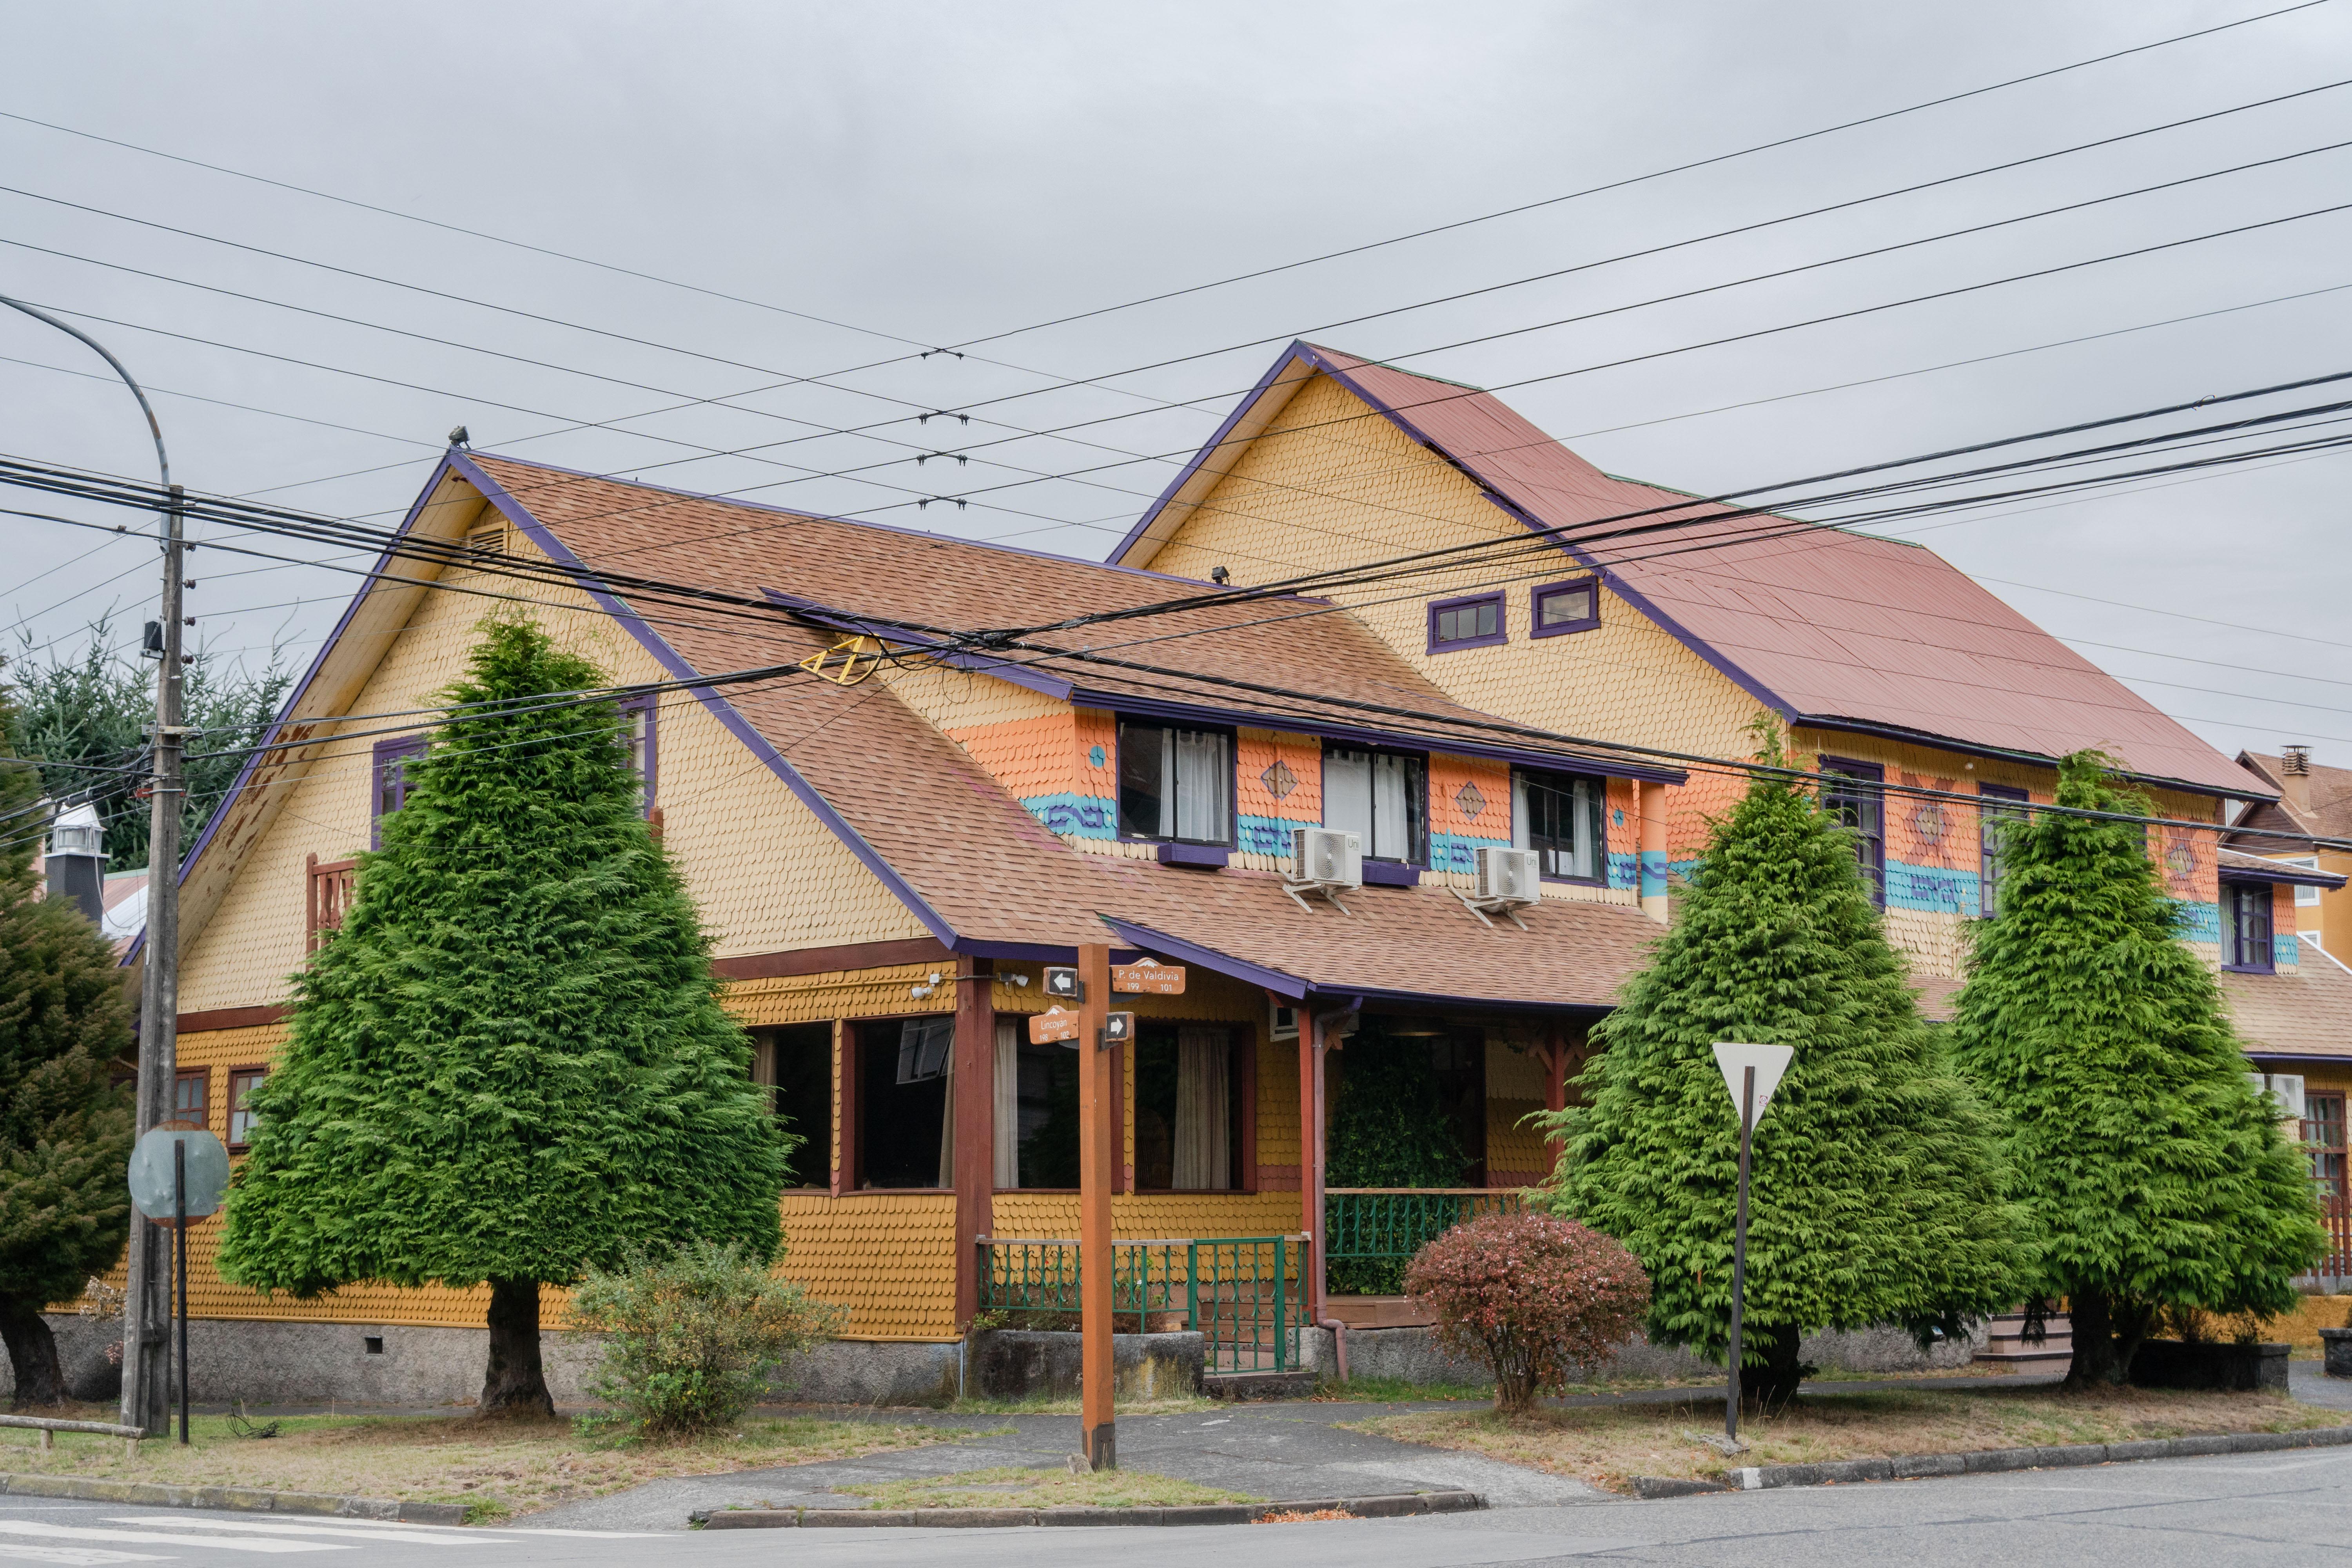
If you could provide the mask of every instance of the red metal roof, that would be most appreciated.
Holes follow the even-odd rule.
[[[1766,517],[1690,526],[1578,553],[1603,567],[1622,592],[1759,699],[1788,718],[1941,738],[1975,747],[2053,758],[2091,746],[2107,750],[2135,773],[2243,799],[2252,780],[2229,759],[1928,550],[1897,541],[1828,529],[1781,538],[1789,520]],[[1608,476],[1532,425],[1496,396],[1310,345],[1295,344],[1286,355],[1333,374],[1414,437],[1433,444],[1541,527],[1564,527],[1687,500],[1683,493]],[[1113,558],[1149,563],[1139,545],[1161,507],[1155,507]],[[1293,370],[1260,384],[1283,396],[1300,373]],[[1725,508],[1694,507],[1675,517],[1721,516]]]

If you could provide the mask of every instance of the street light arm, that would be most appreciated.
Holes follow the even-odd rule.
[[[66,332],[79,340],[104,358],[132,393],[147,420],[155,444],[163,487],[168,490],[171,485],[167,456],[158,420],[145,394],[122,363],[102,344],[82,331],[47,312],[15,299],[0,295],[0,302]]]

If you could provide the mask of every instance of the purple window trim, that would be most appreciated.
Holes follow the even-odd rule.
[[[1433,654],[1507,643],[1507,604],[1504,593],[1492,592],[1432,602],[1427,605],[1428,653]],[[1495,606],[1496,629],[1494,634],[1441,641],[1438,630],[1440,613],[1489,603]]]
[[[1608,860],[1607,828],[1609,811],[1606,802],[1606,780],[1602,775],[1568,773],[1556,769],[1514,768],[1514,790],[1517,789],[1517,775],[1563,780],[1572,784],[1580,778],[1593,786],[1594,816],[1593,825],[1596,870],[1592,876],[1580,877],[1540,869],[1541,856],[1539,851],[1539,882],[1605,889],[1608,885]],[[1513,819],[1514,839],[1517,832],[1516,811]]]
[[[2013,813],[2006,809],[2011,805],[2021,808],[2030,805],[2030,795],[2026,789],[1979,782],[1977,792],[1980,800],[1997,804],[1989,809],[1980,805],[1979,816],[1979,918],[1992,919],[1998,910],[1998,889],[2000,875],[1996,849],[1994,824],[2003,821],[2022,822],[2026,814],[2022,809]]]
[[[1852,829],[1859,836],[1858,858],[1874,908],[1885,909],[1885,765],[1822,755],[1819,758],[1822,805],[1833,810],[1841,801],[1853,803],[1858,816],[1866,803],[1875,814],[1876,831],[1865,832],[1858,826]],[[1845,781],[1841,784],[1831,783],[1834,779]]]
[[[1367,850],[1362,858],[1367,866],[1379,865],[1412,869],[1413,879],[1380,885],[1417,886],[1418,871],[1430,868],[1429,752],[1386,747],[1355,745],[1325,737],[1321,755],[1326,757],[1332,749],[1360,752],[1370,756],[1385,754],[1403,757],[1419,764],[1421,778],[1418,806],[1408,796],[1408,837],[1413,840],[1405,858],[1375,857]],[[1323,819],[1328,826],[1328,803]]]
[[[658,706],[656,694],[648,692],[621,700],[618,708],[624,721],[625,742],[633,729],[634,715],[642,712],[645,717],[645,744],[642,809],[649,816],[656,808],[658,760],[657,715]]]
[[[1132,843],[1197,845],[1232,849],[1238,847],[1238,736],[1231,726],[1189,724],[1114,711],[1115,744],[1108,761],[1111,769],[1118,841]],[[1163,730],[1184,730],[1198,733],[1217,733],[1224,737],[1227,766],[1225,836],[1222,839],[1198,840],[1127,832],[1124,807],[1118,795],[1120,777],[1118,746],[1122,746],[1129,725]],[[1171,781],[1163,781],[1163,787],[1172,787]]]
[[[2223,885],[2221,903],[2223,963],[2221,969],[2231,973],[2273,974],[2276,973],[2271,885],[2255,883],[2234,883]],[[2256,962],[2241,962],[2242,945],[2240,906],[2245,902],[2257,902],[2261,911],[2259,935],[2251,941],[2260,954]]]
[[[379,742],[373,746],[371,849],[381,849],[381,829],[387,783],[393,784],[394,795],[391,809],[395,812],[404,805],[409,785],[404,763],[425,753],[427,743],[424,736],[404,736]],[[397,775],[387,778],[394,767],[400,768]]]
[[[1531,593],[1529,635],[1535,637],[1554,637],[1597,629],[1601,624],[1601,580],[1597,574],[1537,586]],[[1551,595],[1581,589],[1590,593],[1591,607],[1590,615],[1579,620],[1546,626],[1542,619],[1544,601]]]

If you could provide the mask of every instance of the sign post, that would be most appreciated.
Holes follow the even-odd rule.
[[[1116,1189],[1120,1109],[1114,1101],[1111,1047],[1105,1038],[1111,986],[1108,943],[1091,943],[1079,946],[1081,1225],[1080,1228],[1082,1452],[1094,1471],[1117,1468],[1114,1409],[1112,1194]]]
[[[129,1162],[128,1184],[135,1209],[152,1223],[175,1229],[178,1385],[181,1445],[189,1443],[188,1302],[186,1237],[189,1222],[214,1214],[224,1200],[230,1175],[227,1152],[218,1138],[193,1123],[173,1121],[153,1127],[138,1140]]]
[[[1736,1447],[1740,1400],[1741,1345],[1752,1131],[1793,1055],[1793,1047],[1783,1045],[1718,1043],[1712,1047],[1740,1119],[1731,1313],[1728,1338],[1726,1439]]]

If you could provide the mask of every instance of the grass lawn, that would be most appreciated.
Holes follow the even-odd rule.
[[[1001,1468],[964,1472],[954,1476],[834,1488],[838,1492],[866,1498],[871,1508],[888,1510],[935,1508],[1159,1507],[1261,1501],[1265,1500],[1143,1471],[1121,1470],[1072,1474],[1066,1471]]]
[[[1721,1433],[1721,1400],[1669,1405],[1547,1408],[1530,1416],[1507,1420],[1490,1411],[1412,1413],[1350,1423],[1351,1428],[1413,1443],[1475,1452],[1622,1491],[1633,1475],[1713,1479],[1729,1464],[1767,1465],[2016,1447],[2125,1441],[2196,1434],[2289,1430],[2344,1424],[2344,1413],[2302,1405],[2282,1395],[2118,1389],[2074,1394],[2046,1386],[2026,1389],[1893,1391],[1843,1394],[1818,1391],[1773,1416],[1742,1416],[1739,1434],[1750,1451],[1732,1461],[1689,1435]]]
[[[116,1479],[341,1494],[469,1505],[469,1521],[492,1521],[566,1500],[606,1494],[656,1479],[810,1462],[953,1441],[975,1435],[971,1430],[803,1417],[745,1420],[727,1433],[690,1443],[620,1443],[578,1436],[568,1421],[477,1422],[469,1417],[307,1416],[283,1418],[278,1436],[262,1441],[233,1436],[226,1416],[194,1416],[191,1446],[143,1441],[137,1460],[127,1459],[120,1439],[60,1433],[54,1450],[44,1454],[34,1431],[0,1429],[0,1472],[70,1474]],[[78,1417],[112,1421],[117,1415],[93,1407]]]

